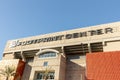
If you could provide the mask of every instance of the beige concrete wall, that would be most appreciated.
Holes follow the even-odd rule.
[[[8,54],[3,54],[5,55],[1,58],[4,60],[9,59],[14,59],[14,57],[13,53],[6,53]]]
[[[12,48],[9,47],[12,41],[15,41],[13,40],[8,41],[5,48],[4,53],[17,51],[31,50],[36,49],[47,47],[60,46],[75,44],[86,43],[84,42],[88,43],[96,41],[102,41],[106,39],[116,37],[120,37],[120,22],[116,22],[114,23],[104,24],[100,25],[92,26],[89,27],[76,29],[70,30],[59,32],[47,34],[38,36],[28,37],[29,38],[15,39],[21,41],[21,42],[25,41],[38,39],[50,37],[62,35],[77,33],[82,32],[86,32],[87,30],[87,32],[91,30],[94,30],[103,29],[103,33],[105,33],[104,30],[106,28],[113,28],[113,33],[109,33],[100,35],[89,36],[91,35],[89,33],[87,37],[82,37],[69,39],[65,39],[65,38],[64,36],[62,40],[48,42],[44,42],[33,44],[23,46],[19,46]]]
[[[120,41],[113,41],[111,42],[106,42],[105,47],[104,45],[104,49],[105,53],[107,51],[120,51]]]
[[[68,60],[66,66],[67,64],[66,71],[66,80],[85,80],[85,67],[86,63],[85,60],[85,56],[80,56],[80,59],[72,59]]]
[[[38,58],[38,56],[36,56],[33,63],[31,72],[30,77],[30,79],[28,80],[34,80],[35,76],[35,72],[41,71],[45,71],[46,67],[44,66],[43,65],[46,60],[48,63],[48,68],[51,67],[50,69],[51,71],[55,71],[55,79],[53,80],[59,80],[59,74],[60,66],[60,62],[61,58],[60,60],[61,56],[60,54],[55,58],[48,58],[44,59],[46,58],[42,59]]]

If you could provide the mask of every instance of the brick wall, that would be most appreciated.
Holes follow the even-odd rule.
[[[120,80],[120,51],[115,51],[117,52],[103,52],[99,53],[87,54],[86,58],[87,57],[86,61],[87,65],[87,71],[86,69],[87,73],[87,80]]]

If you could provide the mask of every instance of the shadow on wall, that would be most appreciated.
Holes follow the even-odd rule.
[[[26,62],[24,72],[22,78],[22,80],[29,80],[32,67],[28,64]]]
[[[74,62],[70,60],[67,60],[67,64],[66,73],[66,80],[86,80],[85,75],[85,67],[81,66],[79,63],[80,60],[74,60]]]

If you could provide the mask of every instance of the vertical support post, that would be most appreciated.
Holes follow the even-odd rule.
[[[12,52],[13,58],[14,60],[15,58],[15,52]]]
[[[88,48],[90,54],[92,52],[91,49],[90,43],[88,43]]]
[[[24,55],[22,50],[21,53],[20,53],[23,61],[26,62],[25,56]]]
[[[61,48],[63,56],[65,57],[66,55],[64,50],[64,46],[61,47]]]

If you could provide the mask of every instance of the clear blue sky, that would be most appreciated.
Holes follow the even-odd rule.
[[[67,30],[83,27],[87,26],[96,25],[113,22],[120,21],[120,0],[0,0],[0,59],[1,59],[5,45],[8,40],[26,37],[43,34]]]

